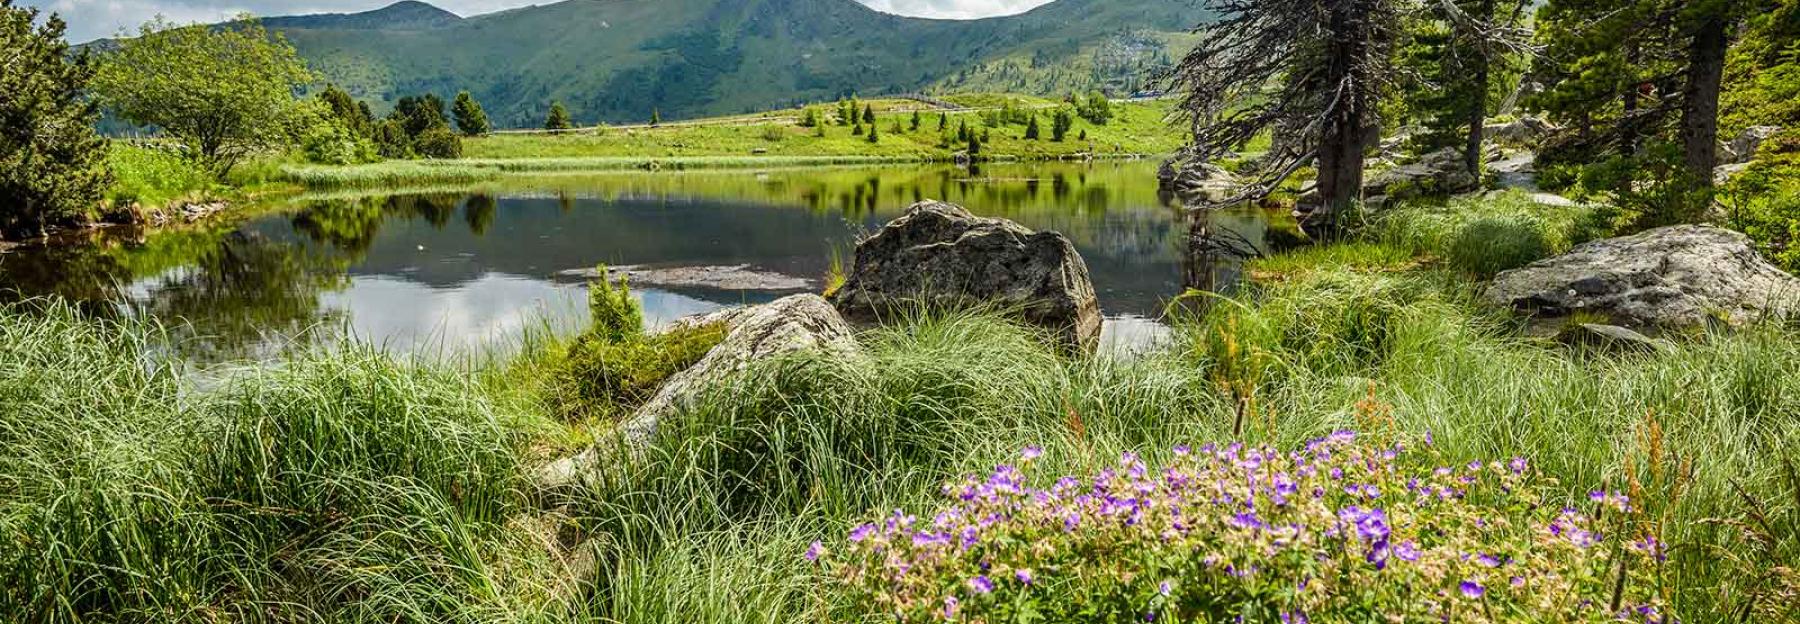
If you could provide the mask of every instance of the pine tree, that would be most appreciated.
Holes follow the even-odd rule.
[[[910,125],[910,130],[916,132],[920,129],[922,122],[922,117],[919,111],[915,110],[911,116]]]
[[[855,115],[853,112],[855,110],[854,104],[846,100],[840,99],[838,108],[837,125],[842,126],[850,126],[852,119]]]
[[[567,130],[573,126],[568,112],[560,101],[553,101],[550,107],[545,123],[544,128],[550,131],[557,132]]]
[[[1089,139],[1087,130],[1083,129],[1080,133],[1078,140],[1082,142],[1087,142]]]
[[[982,141],[977,137],[971,134],[971,135],[967,137],[967,152],[970,157],[978,157],[981,153]]]
[[[357,101],[348,93],[334,84],[328,84],[325,90],[317,95],[318,100],[326,105],[334,118],[358,136],[367,137],[372,134],[372,120],[365,116],[367,109],[366,104]]]
[[[879,134],[878,125],[872,122],[869,126],[867,136],[867,141],[871,144],[879,143]]]
[[[864,128],[862,124],[859,119],[853,126],[852,133],[853,136],[864,136]]]
[[[967,142],[971,136],[968,128],[966,120],[964,120],[959,122],[959,127],[957,131],[957,142]]]
[[[1030,117],[1023,137],[1027,140],[1040,140],[1040,130],[1038,118],[1035,114]]]
[[[653,108],[653,110],[650,119],[650,125],[653,127],[660,126],[661,122],[661,117],[659,108]]]
[[[876,117],[875,113],[873,110],[872,105],[867,105],[864,110],[862,120],[865,124],[871,124],[875,123]]]
[[[947,113],[940,113],[938,125],[938,131],[941,133],[947,130]]]
[[[454,100],[452,107],[452,114],[458,127],[465,136],[481,136],[486,134],[491,130],[488,118],[480,104],[476,102],[468,91],[460,91]]]
[[[1053,141],[1062,143],[1073,126],[1073,114],[1066,108],[1058,108],[1053,115],[1052,133]]]
[[[38,11],[32,8],[15,8],[8,2],[0,5],[0,50],[7,51],[8,61],[0,64],[0,85],[5,85],[5,95],[0,98],[0,234],[39,235],[46,226],[71,220],[97,205],[113,178],[104,165],[108,146],[93,130],[99,115],[97,104],[83,95],[96,70],[86,52],[70,55],[64,36],[66,24],[54,13],[39,27],[33,27]]]

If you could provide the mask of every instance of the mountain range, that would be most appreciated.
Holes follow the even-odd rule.
[[[562,101],[580,122],[642,122],[656,109],[668,119],[747,112],[856,94],[872,95],[939,90],[1010,91],[1046,95],[1101,89],[1117,94],[1136,91],[1195,41],[1189,30],[1209,16],[1201,0],[1059,0],[1022,14],[975,20],[945,20],[904,17],[878,12],[851,0],[574,0],[466,17],[414,0],[367,12],[265,18],[265,26],[286,36],[314,71],[384,111],[401,96],[431,92],[447,97],[463,89],[472,93],[501,127],[538,126],[552,100]]]

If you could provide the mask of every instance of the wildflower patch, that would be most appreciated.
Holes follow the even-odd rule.
[[[1560,490],[1554,481],[1537,473],[1524,458],[1436,467],[1429,453],[1361,442],[1353,432],[1341,432],[1291,451],[1232,445],[1176,448],[1173,461],[1154,469],[1132,453],[1094,476],[1039,482],[1030,471],[1042,449],[1026,449],[1019,462],[945,486],[946,505],[925,518],[901,510],[854,528],[837,546],[814,543],[805,555],[840,579],[857,609],[910,622],[1138,621],[1143,622],[1360,622],[1395,621],[1506,622],[1526,621],[1663,623],[1667,609],[1654,584],[1663,549],[1654,536],[1635,535],[1624,495],[1597,491],[1577,508],[1551,504]]]

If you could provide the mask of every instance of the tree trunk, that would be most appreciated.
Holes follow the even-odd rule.
[[[1478,177],[1481,172],[1482,150],[1492,61],[1489,56],[1488,44],[1484,42],[1477,42],[1471,87],[1467,138],[1464,153],[1465,164],[1469,171]],[[1494,0],[1481,0],[1478,17],[1484,23],[1493,23],[1496,9]]]
[[[1721,16],[1709,16],[1699,25],[1694,34],[1689,56],[1689,75],[1684,91],[1682,130],[1686,165],[1696,182],[1708,188],[1712,185],[1714,169],[1717,165],[1717,134],[1719,102],[1727,43],[1727,25]]]
[[[1307,231],[1323,238],[1334,237],[1339,230],[1341,216],[1361,200],[1366,97],[1363,92],[1369,88],[1357,69],[1368,49],[1366,22],[1369,16],[1363,0],[1343,0],[1329,4],[1331,36],[1326,84],[1333,85],[1319,143],[1319,170],[1317,187],[1320,205],[1307,219]]]

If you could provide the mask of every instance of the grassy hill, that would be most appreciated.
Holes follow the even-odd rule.
[[[1192,40],[1181,32],[1207,17],[1200,0],[1060,0],[1018,16],[961,21],[908,18],[876,12],[851,0],[571,0],[462,19],[415,1],[364,14],[272,18],[267,25],[287,35],[314,69],[380,108],[402,95],[431,91],[447,96],[467,88],[488,107],[491,118],[504,127],[537,126],[551,100],[562,100],[581,123],[623,123],[646,120],[654,108],[670,119],[749,112],[856,93],[875,94],[953,88],[982,88],[1050,94],[1104,87],[1118,93],[1134,90]]]

